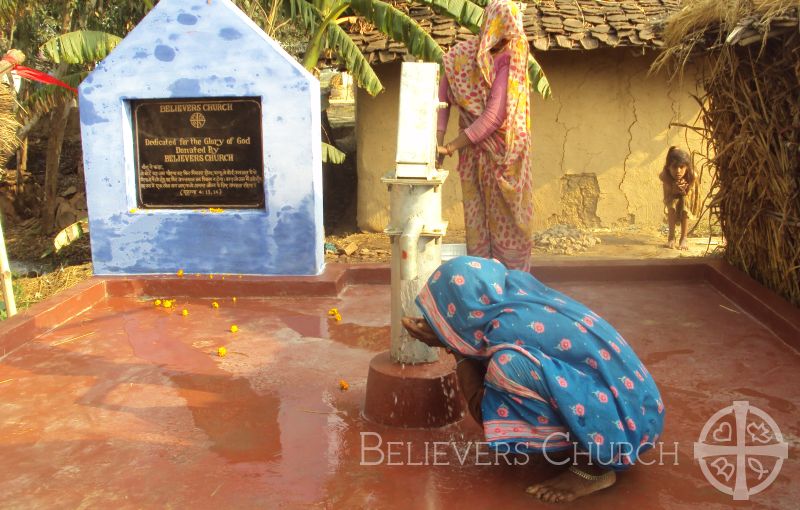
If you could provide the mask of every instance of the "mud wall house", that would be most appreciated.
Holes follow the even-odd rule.
[[[701,151],[701,139],[692,131],[674,124],[695,125],[700,107],[691,96],[695,91],[694,71],[689,67],[681,83],[669,83],[665,75],[649,75],[649,69],[662,43],[658,36],[657,25],[679,6],[676,0],[647,0],[623,2],[584,0],[557,1],[545,0],[525,7],[524,24],[532,51],[545,70],[554,94],[548,101],[532,93],[531,111],[533,135],[532,152],[537,229],[543,229],[560,222],[590,228],[635,225],[644,229],[656,229],[665,221],[658,176],[670,144]],[[408,57],[402,44],[389,42],[377,31],[350,28],[351,37],[367,55],[387,90],[373,98],[359,89],[356,100],[358,175],[358,226],[365,231],[381,231],[388,219],[388,195],[379,178],[393,167],[396,145],[396,126],[401,62]],[[428,7],[399,2],[398,7],[407,11],[445,48],[473,36],[465,29],[457,27],[452,20],[436,14]],[[463,229],[460,183],[455,170],[456,158],[449,158],[444,166],[452,172],[444,191],[443,212],[452,229]],[[452,108],[447,139],[453,138],[457,125],[457,112]],[[705,178],[701,196],[705,196],[711,178]]]

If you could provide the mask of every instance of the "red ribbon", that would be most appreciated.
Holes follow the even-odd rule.
[[[48,74],[28,67],[18,65],[15,59],[7,55],[2,58],[2,60],[9,62],[13,65],[13,70],[17,72],[18,75],[24,78],[42,83],[59,86],[69,90],[76,94],[79,92],[76,89]]]

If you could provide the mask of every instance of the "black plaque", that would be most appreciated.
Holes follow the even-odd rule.
[[[135,146],[135,158],[138,204],[140,208],[265,208],[260,98],[255,97],[131,100]]]

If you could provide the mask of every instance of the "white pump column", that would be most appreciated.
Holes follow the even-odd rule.
[[[390,195],[390,223],[385,232],[391,237],[392,247],[391,286],[391,358],[394,362],[413,364],[437,361],[438,355],[436,350],[410,337],[400,323],[403,316],[422,316],[414,301],[417,295],[435,269],[441,264],[441,244],[448,223],[442,221],[441,212],[442,186],[449,172],[436,169],[436,135],[438,102],[438,81],[439,65],[432,63],[418,63],[406,62],[402,64],[396,166],[395,170],[382,178],[382,182],[388,184]]]

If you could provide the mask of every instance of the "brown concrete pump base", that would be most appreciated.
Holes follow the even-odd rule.
[[[368,420],[388,426],[406,428],[437,428],[460,421],[466,414],[466,403],[458,387],[454,360],[449,355],[436,362],[413,365],[396,363],[391,360],[389,351],[385,351],[372,358],[367,381],[364,414]]]

